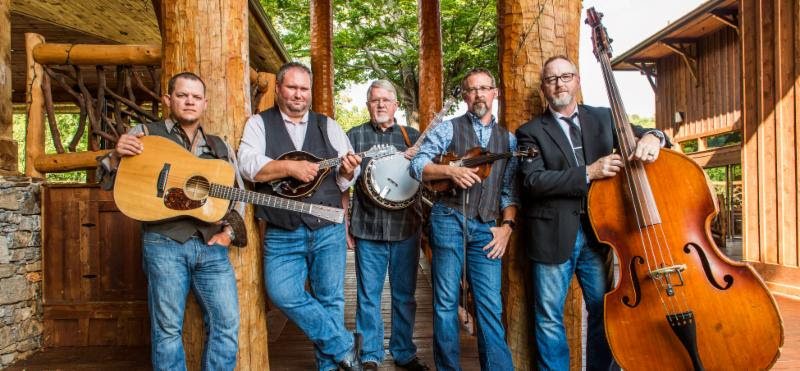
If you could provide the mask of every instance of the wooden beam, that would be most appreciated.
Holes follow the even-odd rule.
[[[735,145],[720,147],[694,152],[686,155],[703,168],[715,167],[741,163],[741,145]]]
[[[11,62],[11,33],[10,16],[11,0],[0,0],[0,171],[7,172],[18,172],[17,152],[17,144],[13,137],[12,79]]]
[[[173,75],[183,71],[196,72],[206,82],[206,96],[209,101],[208,108],[203,118],[203,125],[207,133],[220,136],[236,148],[247,119],[251,113],[250,104],[248,29],[248,0],[171,0],[162,2],[162,18],[163,22],[162,43],[163,48],[162,79],[163,84]],[[248,247],[229,249],[229,255],[236,277],[240,311],[239,350],[237,354],[237,368],[241,370],[269,370],[266,313],[266,294],[264,290],[261,241],[255,226],[252,207],[248,206],[244,219],[247,227]],[[184,328],[184,340],[188,369],[199,369],[204,339],[204,330],[201,312],[193,298],[188,306]]]
[[[694,81],[696,86],[699,85],[699,78],[697,56],[697,47],[695,39],[679,39],[676,38],[672,39],[662,39],[660,42],[668,48],[680,56],[686,65]]]
[[[39,45],[33,50],[33,57],[37,63],[45,65],[61,65],[65,64],[78,65],[95,65],[100,64],[111,65],[115,64],[136,65],[149,65],[158,66],[161,62],[161,45],[102,45],[80,44],[64,44],[48,43]]]
[[[419,114],[418,120],[420,131],[423,131],[442,107],[443,71],[443,59],[441,29],[440,0],[418,0],[418,12],[420,39],[419,60],[419,86],[425,88],[420,88],[418,100]]]
[[[27,77],[26,82],[26,106],[27,116],[25,154],[25,175],[32,177],[42,178],[43,174],[37,171],[34,166],[34,160],[45,153],[44,108],[44,98],[42,88],[42,84],[43,68],[41,64],[35,62],[33,55],[33,49],[38,45],[44,43],[44,37],[34,33],[25,33]]]
[[[657,72],[655,63],[639,62],[635,62],[627,61],[632,65],[638,69],[642,74],[646,76],[649,82],[654,93],[658,92],[657,91],[657,86],[656,82]]]
[[[314,111],[333,117],[335,113],[334,100],[334,77],[332,43],[333,32],[332,5],[332,0],[310,0],[311,32],[310,36],[311,50],[311,68],[313,72],[312,101],[312,107]]]
[[[71,152],[56,154],[48,154],[40,156],[34,160],[34,166],[37,171],[43,173],[53,173],[66,172],[80,170],[92,170],[97,168],[97,157],[104,156],[111,150],[99,150],[97,151]]]
[[[258,73],[257,82],[257,88],[259,93],[257,102],[255,102],[256,112],[261,112],[274,106],[276,75],[274,74],[261,72],[263,73]]]
[[[711,14],[714,19],[734,29],[738,35],[739,31],[739,24],[738,9],[716,9],[711,11]]]
[[[506,128],[513,132],[532,117],[544,112],[545,102],[540,90],[542,63],[551,56],[562,54],[577,62],[579,52],[578,45],[581,23],[581,0],[567,0],[554,2],[547,0],[497,0],[499,73],[499,116]],[[507,339],[516,370],[536,370],[537,349],[533,332],[532,290],[531,285],[530,261],[527,257],[523,243],[515,232],[503,260],[503,316],[507,331]],[[574,279],[565,300],[564,315],[565,326],[570,349],[570,366],[572,370],[582,370],[582,302],[580,289]]]

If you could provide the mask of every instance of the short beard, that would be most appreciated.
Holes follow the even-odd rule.
[[[559,108],[564,108],[568,106],[573,102],[574,98],[572,95],[569,94],[561,98],[555,98],[551,99],[549,103],[554,107]]]
[[[482,118],[489,110],[488,105],[484,103],[480,102],[482,103],[477,103],[473,105],[471,112],[477,116],[477,117]]]
[[[382,125],[391,121],[392,119],[392,117],[387,114],[385,115],[380,115],[376,116],[375,121],[376,124]]]

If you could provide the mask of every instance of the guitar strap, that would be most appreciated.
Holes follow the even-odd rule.
[[[396,124],[400,130],[404,138],[404,140],[408,148],[412,147],[412,146],[409,135],[408,134],[406,130],[403,125]]]

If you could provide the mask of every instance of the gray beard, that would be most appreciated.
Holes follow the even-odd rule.
[[[571,104],[573,100],[573,96],[572,95],[568,95],[562,98],[556,98],[552,99],[549,103],[553,106],[559,108],[567,107],[567,106]]]
[[[485,104],[478,105],[476,104],[473,108],[472,113],[479,117],[483,117],[488,111],[488,106]]]
[[[391,118],[388,114],[386,115],[380,115],[376,116],[375,120],[377,125],[378,124],[381,125],[387,123],[391,121],[392,117]]]

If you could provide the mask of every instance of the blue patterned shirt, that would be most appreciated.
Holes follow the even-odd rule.
[[[423,169],[427,164],[431,163],[434,158],[440,154],[447,152],[453,138],[453,124],[451,119],[432,129],[421,144],[418,154],[411,160],[411,176],[421,181]],[[508,162],[503,177],[503,182],[500,194],[500,209],[502,210],[509,206],[515,206],[519,204],[515,180],[519,160],[513,156]],[[467,112],[482,148],[487,148],[494,125],[498,125],[493,115],[489,125],[484,125],[476,115]],[[509,151],[515,151],[517,147],[517,141],[513,134],[509,132]]]

